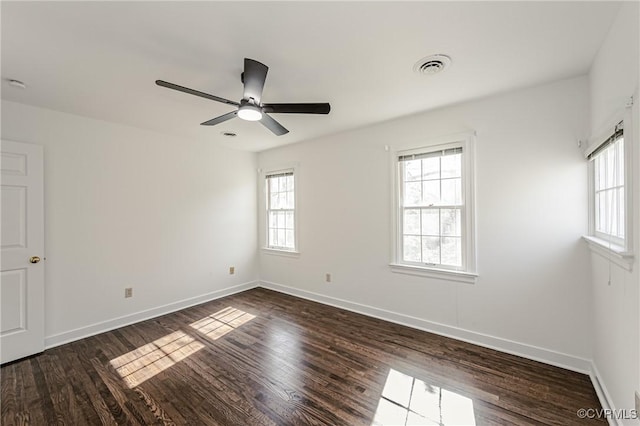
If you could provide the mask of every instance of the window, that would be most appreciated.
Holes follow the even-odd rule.
[[[624,137],[621,124],[619,124],[612,136],[594,150],[588,157],[592,164],[592,200],[593,216],[592,234],[596,237],[624,248],[626,236],[625,215],[625,160]]]
[[[475,256],[473,232],[472,154],[471,139],[467,137],[464,141],[428,147],[415,150],[397,152],[394,158],[397,179],[396,210],[397,229],[395,262],[392,267],[411,267],[441,271],[466,272],[475,276]]]
[[[267,220],[267,248],[288,251],[295,251],[297,246],[296,242],[295,223],[295,182],[293,169],[284,171],[276,172],[265,174],[266,194]]]
[[[399,156],[400,174],[402,178],[401,192],[402,220],[402,262],[457,268],[462,268],[462,234],[461,223],[463,206],[461,189],[462,185],[462,148],[454,148],[445,150]]]

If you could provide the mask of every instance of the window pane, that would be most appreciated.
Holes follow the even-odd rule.
[[[440,234],[440,224],[439,220],[440,218],[439,209],[422,209],[422,235],[439,236]]]
[[[268,226],[269,228],[273,228],[277,227],[277,213],[272,211],[270,211],[269,214],[269,219]]]
[[[295,207],[295,198],[293,190],[290,189],[287,196],[288,205],[287,206],[288,209],[294,209]]]
[[[284,229],[285,227],[285,212],[277,212],[277,227],[280,228]]]
[[[624,202],[624,188],[620,188],[617,190],[618,192],[618,235],[621,239],[625,237],[625,231],[624,233],[625,228],[624,223],[625,225],[625,217],[624,213],[625,209]]]
[[[442,203],[446,205],[462,205],[461,182],[461,178],[455,178],[451,179],[442,180]]]
[[[599,232],[606,232],[606,201],[604,192],[601,192],[595,195],[596,203],[596,230]]]
[[[440,177],[440,157],[429,157],[422,160],[422,169],[423,167],[422,176],[422,180],[439,179]]]
[[[457,237],[442,237],[442,264],[445,265],[457,266],[461,266],[462,263],[461,258],[461,239]]]
[[[278,229],[277,232],[277,246],[282,247],[284,247],[286,242],[285,231],[284,229]]]
[[[269,191],[272,192],[277,192],[279,183],[278,182],[278,178],[269,178]]]
[[[408,182],[404,184],[404,206],[412,206],[419,205],[421,200],[421,182]]]
[[[614,149],[615,145],[612,145],[607,148],[604,153],[606,165],[605,187],[608,188],[615,186],[614,178],[615,174],[614,174],[616,166]]]
[[[440,180],[433,180],[429,181],[422,181],[423,193],[423,205],[434,205],[440,203]]]
[[[422,237],[422,254],[424,263],[436,264],[440,264],[440,237]]]
[[[294,219],[294,213],[291,211],[287,211],[285,214],[285,227],[288,229],[293,229],[295,228]]]
[[[285,233],[285,240],[286,238],[285,245],[287,247],[292,248],[295,246],[294,241],[294,232],[291,230],[286,230]]]
[[[600,155],[595,158],[594,162],[595,172],[594,174],[595,178],[595,189],[598,190],[604,188],[605,178],[604,156]]]
[[[624,185],[624,140],[620,139],[615,145],[616,146],[617,164],[618,164],[617,171],[617,175],[616,177],[618,185]]]
[[[607,216],[606,231],[608,234],[615,235],[617,234],[617,193],[613,190],[606,190],[605,193],[605,198],[607,206]]]
[[[460,209],[440,209],[441,215],[441,234],[447,236],[454,236],[461,237],[461,213]]]
[[[276,244],[277,230],[275,229],[269,229],[269,237],[268,246],[272,247],[277,245]]]
[[[414,236],[403,236],[403,260],[411,262],[421,262],[421,254],[420,237]]]
[[[294,189],[294,176],[288,176],[286,177],[287,181],[287,186],[288,190],[293,191]]]
[[[403,163],[405,172],[404,175],[404,181],[419,181],[421,178],[421,160],[412,160],[410,161],[406,161]]]
[[[461,177],[461,154],[456,154],[454,155],[447,155],[442,157],[441,162],[442,172],[441,177],[444,178]]]
[[[407,234],[420,235],[420,209],[405,209],[404,213],[403,234]]]

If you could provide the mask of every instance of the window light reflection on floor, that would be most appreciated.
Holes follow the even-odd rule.
[[[472,400],[457,393],[428,384],[423,381],[391,369],[388,375],[374,418],[373,425],[433,425],[450,426],[455,425],[476,426]]]
[[[179,330],[163,337],[114,359],[110,362],[129,387],[133,388],[191,355],[204,347],[204,345]]]
[[[250,321],[255,318],[255,316],[241,310],[232,307],[228,307],[210,315],[205,317],[189,325],[190,326],[211,339],[216,340],[233,330]]]

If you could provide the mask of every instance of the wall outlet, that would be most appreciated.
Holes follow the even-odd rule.
[[[133,295],[133,289],[131,288],[125,288],[125,298],[131,298]]]
[[[635,408],[636,412],[640,415],[640,392],[636,391],[635,394]]]
[[[326,273],[325,276],[325,281],[328,283],[332,282],[332,278],[330,273]]]
[[[230,266],[229,269],[229,274],[231,275],[235,274],[235,268],[234,266]]]

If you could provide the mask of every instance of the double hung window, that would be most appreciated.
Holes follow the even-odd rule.
[[[421,148],[393,151],[395,191],[394,195],[395,203],[394,252],[391,269],[395,272],[473,283],[477,277],[475,256],[474,175],[474,135],[467,134],[440,139],[440,143],[434,142]]]
[[[265,175],[266,193],[267,219],[267,248],[288,251],[295,251],[296,247],[295,220],[296,222],[295,201],[295,182],[293,170],[288,170],[270,173]]]
[[[626,203],[625,178],[625,153],[624,134],[620,123],[612,136],[594,150],[588,157],[592,164],[592,215],[593,219],[592,230],[593,236],[621,247],[625,247],[626,231],[625,207]]]

